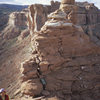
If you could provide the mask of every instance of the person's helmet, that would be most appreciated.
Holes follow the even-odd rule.
[[[1,93],[5,91],[4,88],[1,88],[0,90],[0,94]]]

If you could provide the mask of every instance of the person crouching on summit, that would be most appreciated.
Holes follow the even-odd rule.
[[[0,100],[10,100],[8,94],[7,96],[6,92],[3,88],[1,89],[0,90]]]

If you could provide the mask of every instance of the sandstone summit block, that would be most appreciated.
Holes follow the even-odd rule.
[[[61,0],[61,3],[64,4],[70,4],[74,5],[75,4],[75,0]]]

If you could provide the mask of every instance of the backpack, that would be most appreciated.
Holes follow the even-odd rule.
[[[0,95],[0,100],[2,100],[2,97]]]
[[[5,100],[9,100],[9,99],[8,95],[5,95]],[[0,100],[2,100],[2,97],[0,95]]]

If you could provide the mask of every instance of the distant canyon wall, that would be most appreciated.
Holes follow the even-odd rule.
[[[86,2],[82,3],[77,3],[78,7],[78,18],[77,23],[83,27],[81,28],[83,28],[85,33],[90,36],[90,39],[98,45],[100,45],[99,41],[100,37],[100,29],[99,31],[100,25],[100,10],[96,7],[95,7],[93,3],[90,4]]]
[[[24,35],[27,34],[25,35],[29,34],[27,22],[28,10],[29,9],[24,9],[23,11],[19,12],[14,12],[9,15],[9,18],[8,22],[6,26],[1,33],[3,39],[10,39],[18,37],[19,35],[24,33]]]

